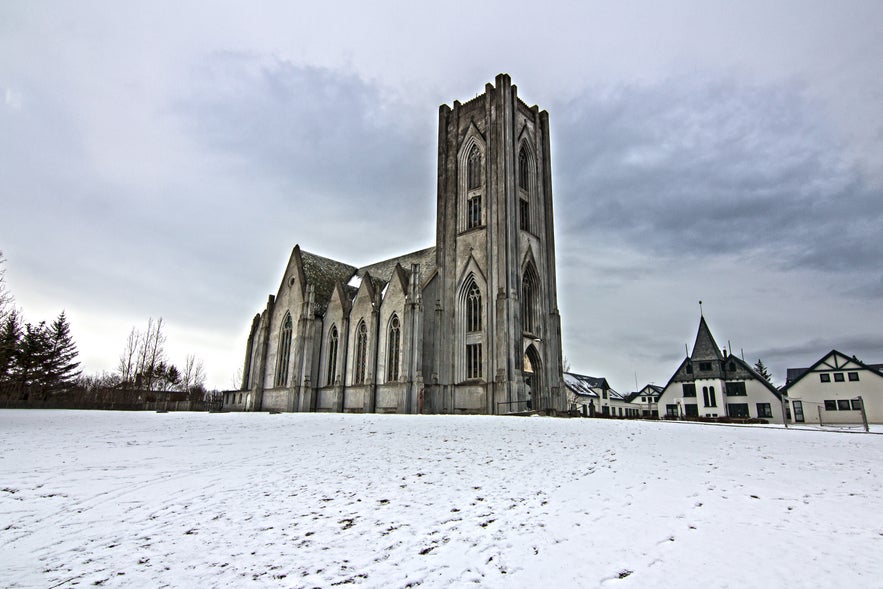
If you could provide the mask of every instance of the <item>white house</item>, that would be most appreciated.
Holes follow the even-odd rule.
[[[567,403],[569,409],[578,411],[584,416],[592,416],[599,415],[615,417],[636,417],[640,415],[637,409],[626,401],[622,395],[610,387],[605,378],[564,372],[564,382],[567,393]]]
[[[659,416],[658,405],[658,399],[664,389],[660,386],[652,384],[648,384],[639,391],[629,393],[625,399],[629,407],[629,416],[638,416],[646,418],[655,418]]]
[[[883,364],[868,365],[853,357],[849,357],[836,350],[832,350],[808,368],[788,368],[785,390],[791,405],[793,423],[833,424],[862,423],[861,406],[863,401],[868,423],[883,423]]]
[[[760,418],[783,424],[783,403],[781,394],[774,386],[762,377],[745,361],[718,347],[703,316],[700,322],[692,353],[684,359],[665,387],[658,400],[660,415],[666,418]]]

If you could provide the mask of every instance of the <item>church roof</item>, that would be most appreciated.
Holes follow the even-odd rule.
[[[696,338],[691,356],[692,361],[705,360],[722,360],[723,358],[720,349],[717,345],[703,316],[701,316]]]
[[[319,314],[326,310],[336,284],[341,283],[346,294],[352,299],[358,290],[358,285],[366,275],[370,277],[372,287],[379,292],[393,279],[397,264],[403,268],[406,277],[410,278],[411,264],[419,264],[420,275],[418,278],[421,283],[435,270],[435,246],[358,268],[348,264],[301,250],[296,246],[301,256],[305,282],[313,285],[316,309]]]
[[[306,283],[313,285],[314,291],[314,300],[318,311],[324,312],[329,302],[336,283],[340,282],[344,284],[356,273],[357,268],[340,262],[301,250],[301,256]]]
[[[410,277],[411,264],[419,264],[420,270],[419,282],[421,282],[430,275],[435,268],[435,259],[436,249],[435,246],[365,266],[358,269],[357,273],[361,278],[367,271],[375,280],[380,280],[386,283],[391,280],[397,264],[401,266]]]

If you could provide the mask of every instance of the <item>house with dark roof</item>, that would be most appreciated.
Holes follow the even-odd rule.
[[[548,113],[521,101],[508,75],[501,73],[485,92],[466,102],[439,107],[436,246],[360,267],[313,254],[294,246],[277,292],[269,296],[266,307],[254,317],[249,335],[240,390],[225,392],[225,410],[313,412],[468,413],[490,414],[519,412],[529,408],[560,411],[565,409],[560,319],[557,303]]]
[[[783,399],[779,391],[744,361],[727,350],[718,347],[705,319],[702,315],[692,352],[682,361],[657,400],[662,417],[672,419],[709,417],[750,418],[766,419],[772,422],[783,423]]]
[[[862,408],[868,423],[883,424],[883,364],[865,364],[854,356],[850,357],[836,350],[831,350],[808,368],[788,368],[784,389],[791,406],[791,414],[793,423],[836,424],[863,424]]]
[[[579,413],[587,417],[598,415],[614,417],[638,417],[639,415],[636,410],[628,405],[624,397],[610,386],[606,378],[578,374],[570,372],[564,372],[564,383],[566,388],[568,409]]]
[[[655,384],[648,384],[638,391],[628,393],[625,397],[625,401],[629,406],[629,415],[637,416],[645,418],[655,418],[659,417],[658,406],[658,400],[663,390],[663,387]]]

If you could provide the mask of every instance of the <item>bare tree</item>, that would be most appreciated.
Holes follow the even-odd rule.
[[[140,346],[138,354],[138,361],[137,374],[140,378],[140,386],[145,389],[152,390],[157,374],[157,368],[165,359],[165,347],[166,337],[162,330],[163,321],[161,317],[155,321],[149,317],[147,329],[141,338]]]
[[[0,325],[4,322],[8,314],[13,311],[13,298],[6,285],[6,279],[5,258],[2,251],[0,251]]]
[[[186,356],[185,365],[180,381],[180,387],[183,392],[190,393],[196,392],[199,393],[204,391],[206,379],[202,360],[195,357],[196,356],[191,354]]]
[[[138,353],[140,345],[141,335],[134,326],[130,332],[123,352],[120,357],[117,372],[123,384],[128,384],[133,382],[137,371],[138,361]]]

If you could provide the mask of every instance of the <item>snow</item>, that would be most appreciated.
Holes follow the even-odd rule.
[[[484,586],[489,587],[879,587],[883,576],[883,435],[760,427],[730,427],[679,423],[545,418],[312,414],[205,414],[1,410],[0,419],[0,585],[7,587],[414,587]]]

